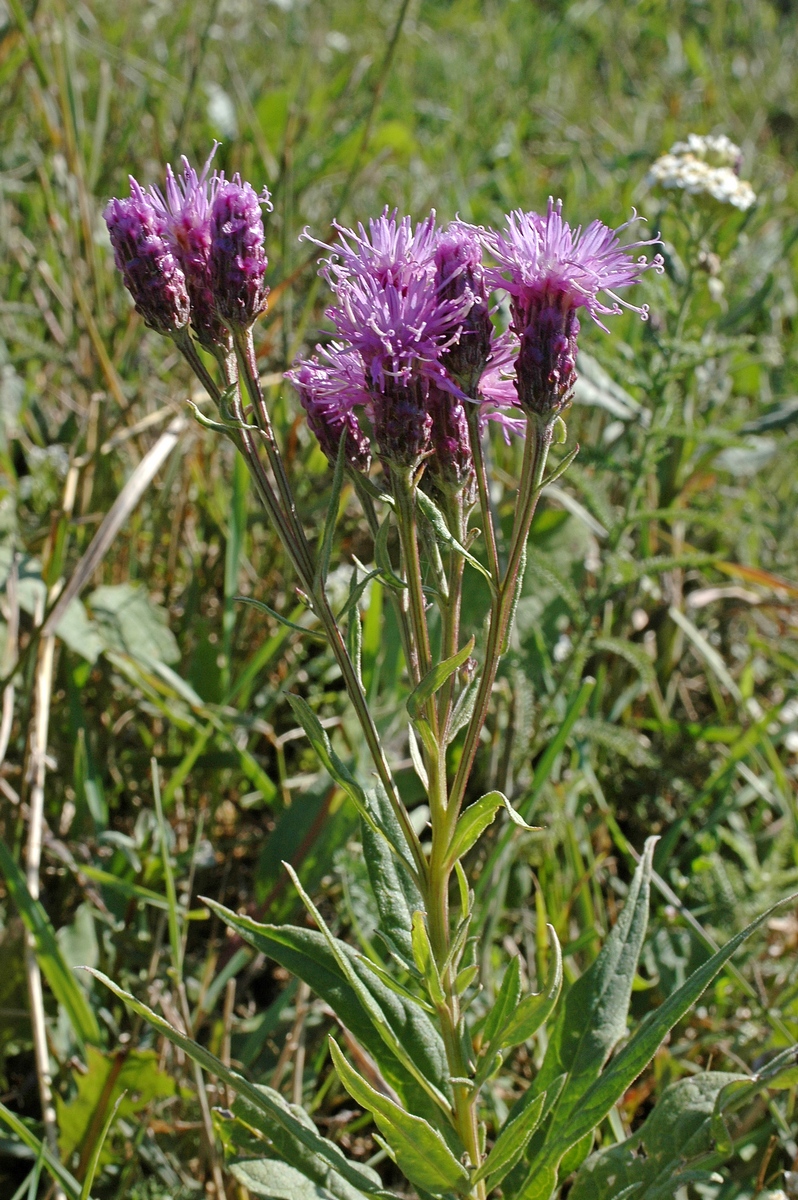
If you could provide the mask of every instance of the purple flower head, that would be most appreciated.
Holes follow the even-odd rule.
[[[270,203],[266,189],[259,195],[237,174],[229,181],[221,180],[217,186],[211,207],[210,228],[211,241],[209,258],[210,276],[217,312],[226,325],[234,329],[248,329],[266,307],[268,290],[264,282],[267,260],[264,248],[265,235],[260,205]]]
[[[387,205],[380,217],[369,221],[368,232],[360,222],[355,230],[332,222],[339,235],[339,244],[334,246],[315,240],[305,231],[305,237],[330,252],[330,258],[322,261],[321,273],[334,290],[343,281],[358,277],[373,277],[378,283],[399,285],[431,266],[438,236],[434,211],[414,228],[410,216],[397,220],[397,210],[389,211]]]
[[[619,297],[616,290],[637,283],[646,269],[663,270],[662,256],[634,258],[632,250],[659,242],[657,238],[622,246],[618,235],[631,221],[614,231],[598,221],[574,230],[561,217],[561,203],[549,200],[546,217],[517,210],[508,215],[506,233],[489,233],[484,238],[499,267],[487,273],[490,285],[508,290],[511,298],[512,326],[521,343],[517,367],[517,385],[521,406],[528,412],[547,417],[561,412],[570,402],[575,376],[576,339],[580,328],[576,310],[582,308],[604,330],[600,316],[620,314],[623,306],[647,318],[648,307],[635,307]],[[598,298],[604,292],[610,304]]]
[[[515,366],[519,351],[519,344],[512,332],[508,331],[500,335],[494,335],[491,344],[491,350],[487,365],[479,383],[479,423],[482,431],[489,420],[500,425],[506,442],[510,442],[510,434],[524,436],[527,422],[521,413],[515,374]]]
[[[371,464],[370,445],[354,411],[355,406],[367,406],[368,400],[362,361],[357,353],[337,342],[327,348],[317,347],[320,356],[298,362],[286,376],[298,392],[311,429],[331,464],[336,463],[341,439],[346,436],[346,464],[351,469],[367,475]]]
[[[455,338],[441,356],[441,360],[457,384],[470,396],[475,396],[478,383],[490,354],[492,328],[484,268],[482,264],[482,246],[477,230],[459,221],[453,223],[439,239],[435,253],[436,279],[438,297],[454,302],[467,302],[467,308]]]
[[[425,474],[441,492],[453,494],[464,492],[466,505],[473,503],[475,478],[474,467],[468,424],[463,402],[432,382],[429,387],[426,407],[431,419],[430,437],[432,452],[427,461]]]
[[[211,220],[212,203],[223,178],[215,173],[209,177],[210,166],[219,143],[215,144],[199,176],[183,155],[183,172],[177,178],[168,164],[166,170],[166,185],[164,194],[155,188],[151,189],[153,203],[164,215],[168,240],[183,269],[191,304],[191,324],[201,345],[212,351],[229,345],[229,335],[216,310],[210,276]]]
[[[135,179],[130,177],[131,195],[128,199],[111,199],[105,209],[104,214],[114,252],[115,262],[135,303],[135,307],[149,327],[165,335],[172,335],[189,322],[190,306],[185,277],[168,243],[164,219]]]

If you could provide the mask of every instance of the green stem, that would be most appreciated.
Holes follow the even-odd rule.
[[[472,717],[467,729],[462,754],[450,795],[449,808],[450,831],[454,827],[464,796],[478,746],[480,734],[488,713],[491,694],[514,606],[519,569],[540,492],[552,436],[553,423],[529,415],[520,491],[507,568],[497,595],[493,602],[483,670]]]
[[[475,471],[482,524],[482,529],[488,561],[488,568],[495,585],[498,588],[501,575],[493,517],[490,502],[489,486],[479,423],[479,407],[477,402],[465,404],[469,427],[470,441]]]

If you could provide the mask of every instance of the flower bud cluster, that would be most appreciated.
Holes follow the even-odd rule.
[[[724,135],[717,136],[689,134],[686,141],[676,143],[667,154],[661,156],[652,164],[647,179],[651,186],[657,185],[665,189],[680,189],[693,196],[703,196],[722,204],[727,204],[742,211],[749,209],[755,202],[756,196],[750,183],[740,178],[742,155],[740,148]]]
[[[265,307],[268,292],[264,279],[267,264],[261,206],[270,202],[266,189],[259,195],[237,175],[227,181],[222,173],[209,174],[215,147],[199,175],[184,157],[182,173],[178,177],[167,165],[165,190],[144,190],[134,178],[130,178],[131,196],[127,199],[111,199],[104,213],[117,263],[135,305],[149,327],[172,337],[189,323],[200,345],[217,354],[229,351],[231,332],[248,329]]]

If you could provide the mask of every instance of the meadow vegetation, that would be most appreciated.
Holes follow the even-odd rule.
[[[200,1194],[291,1196],[225,1174],[225,1157],[246,1152],[226,1115],[229,1093],[74,965],[95,966],[253,1081],[279,1090],[357,1163],[373,1162],[396,1195],[408,1187],[377,1141],[371,1115],[347,1096],[329,1055],[334,1013],[305,982],[229,929],[200,897],[262,922],[306,921],[286,860],[335,932],[378,963],[387,960],[354,804],[320,764],[286,696],[298,693],[321,721],[337,754],[367,781],[372,767],[329,649],[276,618],[312,625],[292,568],[230,443],[192,418],[185,400],[212,411],[176,349],[143,325],[117,275],[101,212],[110,196],[128,195],[128,172],[149,185],[183,154],[200,165],[217,139],[216,165],[272,192],[266,224],[270,307],[254,329],[260,377],[307,531],[324,528],[334,477],[282,372],[316,344],[330,297],[302,229],[329,241],[333,218],[351,225],[390,208],[501,227],[504,213],[562,197],[571,222],[621,224],[635,207],[662,236],[665,269],[636,288],[652,315],[614,317],[611,337],[585,320],[567,437],[581,449],[568,474],[545,491],[534,518],[512,642],[500,668],[467,799],[500,790],[538,833],[497,819],[468,859],[482,988],[473,1011],[488,1013],[511,961],[541,985],[550,967],[549,921],[562,945],[565,990],[588,971],[620,916],[647,837],[656,835],[650,921],[632,991],[630,1029],[636,1029],[722,944],[798,887],[798,573],[796,562],[798,371],[798,108],[794,89],[798,11],[788,0],[574,0],[438,0],[128,1],[7,0],[0,8],[0,526],[3,716],[0,726],[0,1113],[0,1195],[52,1195],[35,1148],[44,1131],[27,981],[39,959],[59,1156],[79,1184],[91,1176],[94,1200],[184,1200]],[[601,1123],[595,1146],[610,1147],[635,1134],[669,1085],[707,1071],[759,1072],[798,1035],[798,921],[794,902],[775,913],[720,974]],[[683,1181],[684,1195],[743,1200],[798,1188],[794,1073],[785,1072],[714,1128],[717,1177]],[[362,683],[402,796],[422,832],[428,813],[407,736],[408,685],[390,590],[377,578],[362,596]],[[650,163],[690,132],[726,134],[740,146],[757,202],[745,212],[649,186]],[[349,485],[343,486],[329,591],[337,610],[347,602],[353,560],[374,564],[375,542]],[[507,1057],[484,1102],[491,1139],[546,1054],[546,1028]],[[509,538],[523,450],[492,433],[491,496],[498,526]],[[149,454],[161,458],[100,556],[83,558],[102,520]],[[479,573],[468,573],[462,620],[478,633],[491,596]],[[80,594],[49,629],[43,616],[80,563]],[[40,864],[31,876],[31,816],[42,803]],[[616,1194],[582,1180],[579,1200]]]

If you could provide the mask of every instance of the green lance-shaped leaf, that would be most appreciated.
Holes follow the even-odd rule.
[[[245,1187],[248,1195],[268,1198],[268,1200],[332,1200],[332,1194],[325,1188],[308,1179],[293,1167],[274,1159],[263,1158],[230,1163],[228,1169],[235,1179]]]
[[[446,1003],[446,999],[437,965],[432,950],[423,914],[420,910],[413,913],[412,924],[412,946],[415,965],[425,982],[431,999],[435,1005],[442,1006]]]
[[[303,634],[311,639],[321,642],[326,642],[326,637],[322,632],[305,627],[281,615],[261,601],[249,596],[236,595],[232,598],[237,602],[248,604],[265,613],[284,627]]]
[[[418,684],[408,698],[406,704],[407,710],[411,719],[415,720],[422,716],[424,708],[428,702],[451,676],[468,660],[474,648],[475,640],[473,636],[457,653],[432,667]]]
[[[350,796],[362,819],[368,823],[376,834],[388,839],[388,833],[377,824],[371,811],[364,790],[332,748],[329,738],[316,715],[302,697],[288,693],[287,698],[297,719],[304,730],[321,763],[336,783]],[[405,866],[411,877],[415,879],[415,872],[411,863],[405,859],[399,847],[389,842],[396,855],[403,859]]]
[[[439,1109],[376,1030],[362,1001],[361,988],[367,989],[392,1029],[394,1036],[413,1058],[416,1068],[445,1092],[448,1077],[445,1053],[440,1035],[421,1006],[400,996],[386,986],[360,961],[356,951],[345,943],[339,943],[334,955],[324,934],[313,929],[263,924],[237,914],[210,900],[204,900],[208,907],[257,950],[306,982],[328,1005],[374,1059],[385,1079],[408,1109],[432,1119],[437,1119]],[[352,987],[349,971],[341,970],[340,955],[345,955],[361,986]]]
[[[345,432],[340,441],[333,477],[332,491],[330,496],[326,520],[319,541],[314,583],[318,589],[324,587],[329,571],[329,567],[344,477],[345,459],[347,436]]]
[[[527,995],[518,1005],[507,1023],[500,1031],[497,1043],[499,1049],[504,1049],[517,1045],[531,1038],[549,1017],[556,1005],[561,991],[563,975],[562,966],[562,955],[558,938],[553,927],[548,925],[552,954],[551,952],[546,981],[540,993]]]
[[[627,1017],[633,982],[648,920],[651,862],[656,838],[649,838],[630,887],[625,906],[597,959],[570,988],[555,1020],[543,1065],[532,1086],[536,1092],[545,1090],[556,1076],[566,1073],[567,1080],[555,1109],[549,1139],[561,1130],[576,1106],[582,1111],[584,1094],[598,1077],[612,1050],[627,1033]]]
[[[494,1004],[487,1017],[483,1031],[483,1043],[489,1045],[493,1042],[499,1032],[506,1025],[516,1008],[520,999],[521,992],[519,959],[516,955],[511,960],[506,970]]]
[[[494,594],[496,590],[495,583],[487,570],[458,540],[450,531],[443,514],[426,493],[419,488],[416,492],[416,498],[419,508],[431,526],[438,540],[444,545],[453,550],[485,578]]]
[[[465,1190],[468,1186],[468,1175],[439,1132],[422,1119],[409,1113],[370,1086],[348,1063],[334,1039],[330,1038],[330,1050],[336,1070],[347,1091],[357,1103],[371,1112],[399,1166],[410,1182],[434,1194]]]
[[[564,1150],[594,1129],[607,1114],[612,1106],[650,1062],[664,1037],[687,1012],[735,952],[781,905],[795,901],[794,895],[771,907],[728,942],[697,970],[657,1009],[640,1026],[630,1040],[603,1073],[581,1097],[565,1129],[557,1140]]]
[[[127,1093],[122,1092],[107,1115],[98,1139],[92,1153],[81,1191],[80,1200],[91,1200],[91,1189],[96,1175],[107,1136],[115,1120],[120,1107]]]
[[[371,1023],[388,1048],[410,1073],[417,1082],[448,1116],[451,1112],[451,1103],[436,1084],[429,1079],[418,1067],[402,1042],[397,1036],[376,998],[355,970],[353,965],[343,948],[343,944],[330,933],[320,914],[290,864],[283,863],[308,912],[312,916],[337,962],[340,969],[355,992]]]
[[[649,1116],[633,1136],[620,1143],[603,1149],[589,1158],[580,1169],[569,1196],[576,1200],[613,1200],[631,1189],[646,1196],[646,1200],[671,1200],[681,1185],[703,1178],[707,1181],[711,1170],[722,1162],[724,1156],[715,1139],[712,1125],[713,1113],[730,1084],[736,1085],[743,1077],[717,1072],[708,1072],[676,1081],[666,1088]],[[702,1169],[690,1167],[691,1162]]]
[[[376,565],[382,575],[385,585],[395,590],[403,590],[407,588],[407,584],[393,571],[388,550],[388,541],[391,515],[389,511],[380,526],[375,540],[374,555]]]
[[[413,957],[411,938],[412,912],[424,906],[416,884],[405,866],[412,856],[397,818],[382,787],[379,785],[365,794],[373,823],[362,820],[362,847],[368,875],[379,916],[379,932],[393,952],[397,951],[407,965],[412,967]]]
[[[472,1178],[472,1184],[487,1179],[489,1189],[496,1187],[521,1158],[541,1119],[547,1094],[542,1093],[529,1105],[503,1127],[492,1149],[482,1165]]]
[[[84,992],[63,957],[52,926],[42,904],[31,895],[24,876],[4,843],[0,839],[0,870],[25,925],[34,940],[38,963],[54,995],[66,1012],[77,1040],[84,1047],[86,1043],[100,1045],[102,1040],[97,1020]]]
[[[86,968],[127,1006],[207,1071],[217,1077],[234,1091],[240,1099],[245,1100],[255,1117],[261,1113],[268,1119],[264,1131],[268,1137],[271,1123],[276,1122],[288,1135],[287,1146],[294,1144],[318,1155],[330,1163],[336,1173],[354,1187],[371,1194],[381,1195],[381,1183],[374,1172],[350,1162],[335,1144],[320,1136],[317,1131],[298,1118],[281,1095],[269,1088],[255,1086],[242,1075],[227,1066],[204,1047],[173,1027],[162,1017],[97,970]],[[351,1200],[351,1193],[339,1196],[339,1200]],[[298,1153],[298,1162],[291,1165],[301,1165],[302,1155]]]
[[[485,830],[493,821],[500,808],[504,807],[513,824],[528,831],[535,831],[538,827],[529,826],[512,805],[506,796],[501,791],[491,791],[467,807],[458,820],[446,860],[451,864],[463,857],[476,843]]]

